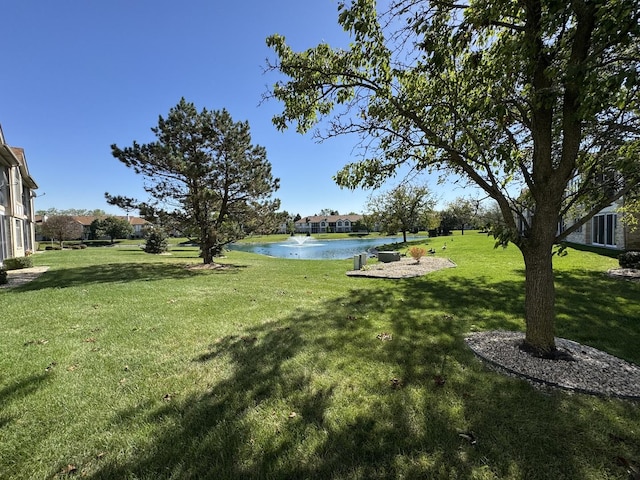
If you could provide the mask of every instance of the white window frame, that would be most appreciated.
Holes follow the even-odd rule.
[[[592,220],[592,244],[595,245],[609,247],[617,247],[617,213],[605,213],[603,214],[595,215]]]

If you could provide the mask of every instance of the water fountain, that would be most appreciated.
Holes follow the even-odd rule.
[[[288,239],[288,243],[293,245],[294,246],[302,246],[308,243],[312,244],[314,243],[316,239],[315,238],[311,236],[301,235],[297,235],[295,236],[291,236],[289,240]]]
[[[304,235],[295,235],[290,237],[285,241],[269,243],[241,244],[233,244],[232,249],[256,253],[281,258],[312,259],[350,259],[357,255],[367,252],[379,245],[402,241],[402,237],[385,237],[362,239],[338,239],[326,240]],[[366,259],[361,259],[360,263],[364,265]]]

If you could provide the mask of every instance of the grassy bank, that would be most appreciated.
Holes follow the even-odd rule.
[[[425,245],[452,259],[459,267],[408,280],[349,278],[345,274],[353,262],[284,260],[231,251],[221,262],[226,268],[194,271],[184,265],[200,263],[195,248],[176,247],[166,256],[149,256],[135,246],[47,252],[35,256],[35,264],[52,266],[41,278],[20,288],[0,291],[2,330],[0,344],[0,479],[39,479],[72,476],[99,479],[210,478],[214,479],[283,478],[369,479],[374,478],[579,479],[628,478],[620,458],[640,462],[640,409],[633,402],[537,390],[524,382],[489,372],[464,346],[464,333],[475,330],[523,330],[523,263],[516,248],[494,250],[492,238],[469,232],[461,236],[425,240]],[[571,249],[568,256],[556,258],[558,292],[558,335],[587,344],[640,364],[640,284],[609,279],[602,272],[617,265],[614,259]],[[475,445],[459,434],[473,431]]]

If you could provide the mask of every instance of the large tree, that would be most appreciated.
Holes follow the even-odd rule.
[[[119,238],[121,239],[126,238],[134,233],[134,228],[126,219],[113,216],[105,216],[107,217],[96,219],[91,223],[90,228],[93,238],[98,238],[105,235],[109,237],[112,244],[114,243],[115,239]]]
[[[350,47],[337,50],[324,43],[303,52],[293,52],[281,34],[272,35],[267,41],[279,58],[269,66],[289,78],[276,82],[270,95],[284,102],[283,112],[274,117],[274,124],[282,130],[292,124],[303,133],[330,115],[319,134],[323,138],[352,132],[367,138],[361,159],[345,166],[336,176],[337,183],[346,187],[375,186],[397,173],[400,165],[411,163],[415,169],[458,175],[478,186],[499,204],[506,226],[496,233],[501,243],[512,242],[522,251],[526,270],[525,285],[526,346],[538,355],[554,354],[555,292],[552,259],[553,245],[581,226],[601,208],[639,189],[640,130],[638,96],[640,13],[637,0],[461,0],[457,1],[393,0],[385,4],[385,12],[377,13],[375,0],[340,1],[338,21],[351,36]],[[574,225],[558,234],[558,222],[571,215]],[[518,202],[526,189],[530,201]]]
[[[468,198],[459,197],[447,204],[445,209],[441,213],[441,226],[444,231],[448,232],[454,229],[460,229],[463,235],[466,226],[470,226],[476,219],[479,208],[479,202]]]
[[[193,103],[187,103],[183,97],[175,107],[171,108],[167,117],[159,117],[158,126],[151,129],[158,139],[154,142],[142,145],[134,141],[133,146],[122,149],[112,144],[113,156],[145,178],[145,190],[152,198],[143,202],[130,198],[106,194],[108,201],[123,208],[137,207],[150,218],[173,219],[186,231],[194,232],[205,264],[213,263],[214,256],[220,253],[225,245],[244,236],[243,225],[252,223],[257,216],[266,216],[278,208],[280,201],[270,198],[279,186],[279,179],[273,178],[265,148],[252,144],[248,122],[234,122],[226,110],[217,111],[197,110]]]
[[[418,227],[426,219],[428,214],[433,211],[435,200],[429,189],[426,185],[419,185],[403,183],[387,191],[370,196],[367,203],[366,216],[372,221],[379,226],[382,232],[391,233],[401,231],[403,235],[403,242],[407,242],[407,233]]]
[[[84,231],[84,226],[71,216],[69,215],[53,215],[45,218],[41,226],[41,234],[45,237],[58,241],[62,248],[64,241],[81,239]]]

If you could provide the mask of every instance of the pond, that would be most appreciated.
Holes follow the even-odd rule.
[[[381,245],[394,243],[403,241],[402,236],[392,237],[385,237],[330,240],[304,236],[294,236],[283,242],[265,243],[239,243],[230,245],[229,249],[272,256],[280,258],[301,259],[346,259],[351,258],[355,255],[364,252],[369,252],[374,248]],[[426,237],[407,237],[408,241]]]

